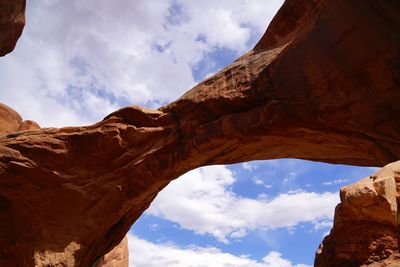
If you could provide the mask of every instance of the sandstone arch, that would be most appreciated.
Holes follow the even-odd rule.
[[[159,191],[171,181],[187,171],[200,166],[253,160],[289,157],[345,164],[380,166],[400,159],[400,54],[399,50],[400,6],[396,1],[334,0],[303,1],[287,0],[255,48],[215,75],[199,84],[174,102],[157,110],[129,107],[116,111],[97,124],[85,127],[48,128],[15,132],[6,130],[0,137],[0,212],[5,211],[11,222],[0,227],[0,236],[12,234],[12,238],[0,239],[0,265],[42,265],[54,255],[61,254],[77,266],[89,266],[120,242],[133,223],[149,205]]]

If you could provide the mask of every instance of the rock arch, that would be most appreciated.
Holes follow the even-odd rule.
[[[126,107],[111,114],[102,121],[88,127],[76,127],[33,129],[28,125],[25,131],[4,130],[0,138],[0,180],[1,212],[6,211],[12,223],[13,244],[0,244],[0,265],[42,266],[54,255],[64,254],[66,260],[72,257],[75,266],[90,266],[121,241],[132,224],[150,204],[159,191],[171,181],[187,171],[200,166],[287,157],[346,164],[380,166],[400,159],[400,54],[399,50],[400,6],[396,1],[334,0],[305,1],[287,0],[256,47],[210,78],[200,83],[176,101],[157,110],[150,110],[138,107]],[[0,236],[11,233],[7,226],[0,229]]]

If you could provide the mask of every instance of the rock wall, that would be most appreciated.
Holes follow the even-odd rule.
[[[29,120],[23,121],[20,115],[13,109],[5,105],[0,103],[0,134],[12,133],[20,131],[38,130],[40,127],[36,122]],[[108,253],[99,259],[93,267],[128,267],[129,263],[128,244],[127,236],[123,240]],[[59,264],[64,264],[64,266],[75,266],[75,258],[67,251],[74,247],[69,246],[69,249],[59,252],[53,253],[35,254],[34,262],[36,266],[56,266]],[[5,205],[0,195],[0,228],[10,228],[9,217],[8,218],[9,212],[4,212],[1,208],[1,204]],[[8,238],[13,238],[9,235],[0,237],[1,242],[6,243]],[[11,262],[8,262],[9,266],[13,266]],[[2,207],[7,210],[7,207]],[[0,257],[0,263],[2,260]]]
[[[333,228],[328,236],[326,236],[316,254],[315,263],[316,267],[368,266],[400,266],[400,233],[399,229],[400,223],[400,160],[384,167],[376,173],[356,183],[342,188],[340,194],[341,202],[336,208]]]
[[[359,165],[381,166],[400,159],[400,54],[399,50],[400,4],[396,1],[348,0],[327,0],[311,1],[287,0],[256,47],[215,75],[196,86],[174,102],[157,110],[129,107],[116,111],[97,124],[84,127],[49,128],[16,132],[0,135],[0,219],[0,266],[44,266],[51,260],[60,258],[72,261],[74,266],[91,266],[121,241],[130,227],[149,205],[159,191],[183,173],[200,166],[287,157]],[[324,242],[324,247],[337,246],[337,242]],[[359,231],[360,240],[367,232]]]

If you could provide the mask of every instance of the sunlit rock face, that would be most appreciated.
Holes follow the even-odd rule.
[[[17,132],[27,130],[40,129],[40,127],[36,122],[29,120],[27,120],[23,121],[20,115],[14,110],[12,108],[0,103],[0,134]]]
[[[116,246],[107,254],[100,259],[93,267],[128,267],[129,265],[129,258],[128,243],[128,239],[126,236],[121,242],[121,243]]]
[[[343,187],[340,192],[341,202],[336,208],[333,228],[330,234],[325,238],[316,254],[315,266],[400,266],[400,258],[399,243],[400,239],[399,224],[400,174],[400,160],[384,167],[376,173],[356,183]]]
[[[77,266],[91,266],[120,243],[131,226],[150,204],[155,197],[169,182],[190,170],[200,166],[287,157],[359,165],[381,166],[400,159],[400,104],[399,47],[400,9],[397,1],[333,0],[307,1],[287,0],[256,47],[222,70],[193,88],[176,101],[157,110],[129,107],[116,111],[94,125],[83,127],[33,129],[12,111],[2,117],[0,143],[0,266],[44,266],[58,257],[63,257]],[[362,258],[357,247],[339,245],[350,234],[362,243],[374,235],[370,254],[365,260],[381,261],[395,256],[397,224],[394,215],[393,181],[376,179],[373,183],[363,187],[368,201],[383,208],[371,208],[381,212],[378,217],[361,203],[346,204],[346,199],[354,200],[358,190],[349,188],[342,191],[343,209],[339,218],[346,218],[346,214],[366,215],[371,224],[363,228],[339,227],[348,221],[338,219],[330,237],[337,241],[324,241],[324,248],[317,258],[318,266],[333,266],[328,251],[337,249],[341,253],[332,254],[350,266]],[[381,254],[381,243],[393,251],[386,251],[387,258]],[[385,197],[372,201],[374,194]]]
[[[0,0],[0,56],[3,56],[13,51],[25,25],[25,0]]]

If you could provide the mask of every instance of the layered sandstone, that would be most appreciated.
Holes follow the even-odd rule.
[[[3,56],[13,51],[25,25],[25,0],[0,0],[0,56]]]
[[[360,165],[383,165],[400,159],[400,62],[398,30],[400,26],[399,5],[396,1],[334,0],[304,1],[288,0],[277,14],[267,31],[255,48],[218,73],[198,85],[174,102],[157,110],[129,107],[116,111],[97,124],[84,127],[50,128],[16,132],[0,135],[0,217],[9,219],[0,221],[0,266],[41,266],[61,253],[65,259],[73,260],[75,266],[91,266],[121,241],[132,224],[150,204],[159,191],[180,175],[194,168],[205,165],[288,157]],[[362,240],[364,231],[357,234]]]
[[[9,107],[0,103],[0,134],[14,133],[20,131],[37,130],[41,128],[36,122],[29,120],[22,120],[21,116],[16,111]],[[98,260],[94,267],[128,267],[129,256],[128,253],[128,241],[126,237],[108,253]],[[35,254],[34,263],[38,266],[56,266],[60,264],[64,264],[64,266],[75,266],[75,258],[73,257],[73,253],[69,253],[69,250],[75,251],[73,244],[63,251],[54,253]],[[9,218],[0,212],[0,228],[9,224]],[[8,236],[4,236],[3,241],[8,238]]]
[[[330,266],[334,267],[351,266],[400,266],[400,226],[400,160],[384,167],[376,173],[356,183],[342,188],[340,194],[341,202],[336,208],[333,228],[330,234],[325,238],[316,254],[315,267],[321,267]]]

